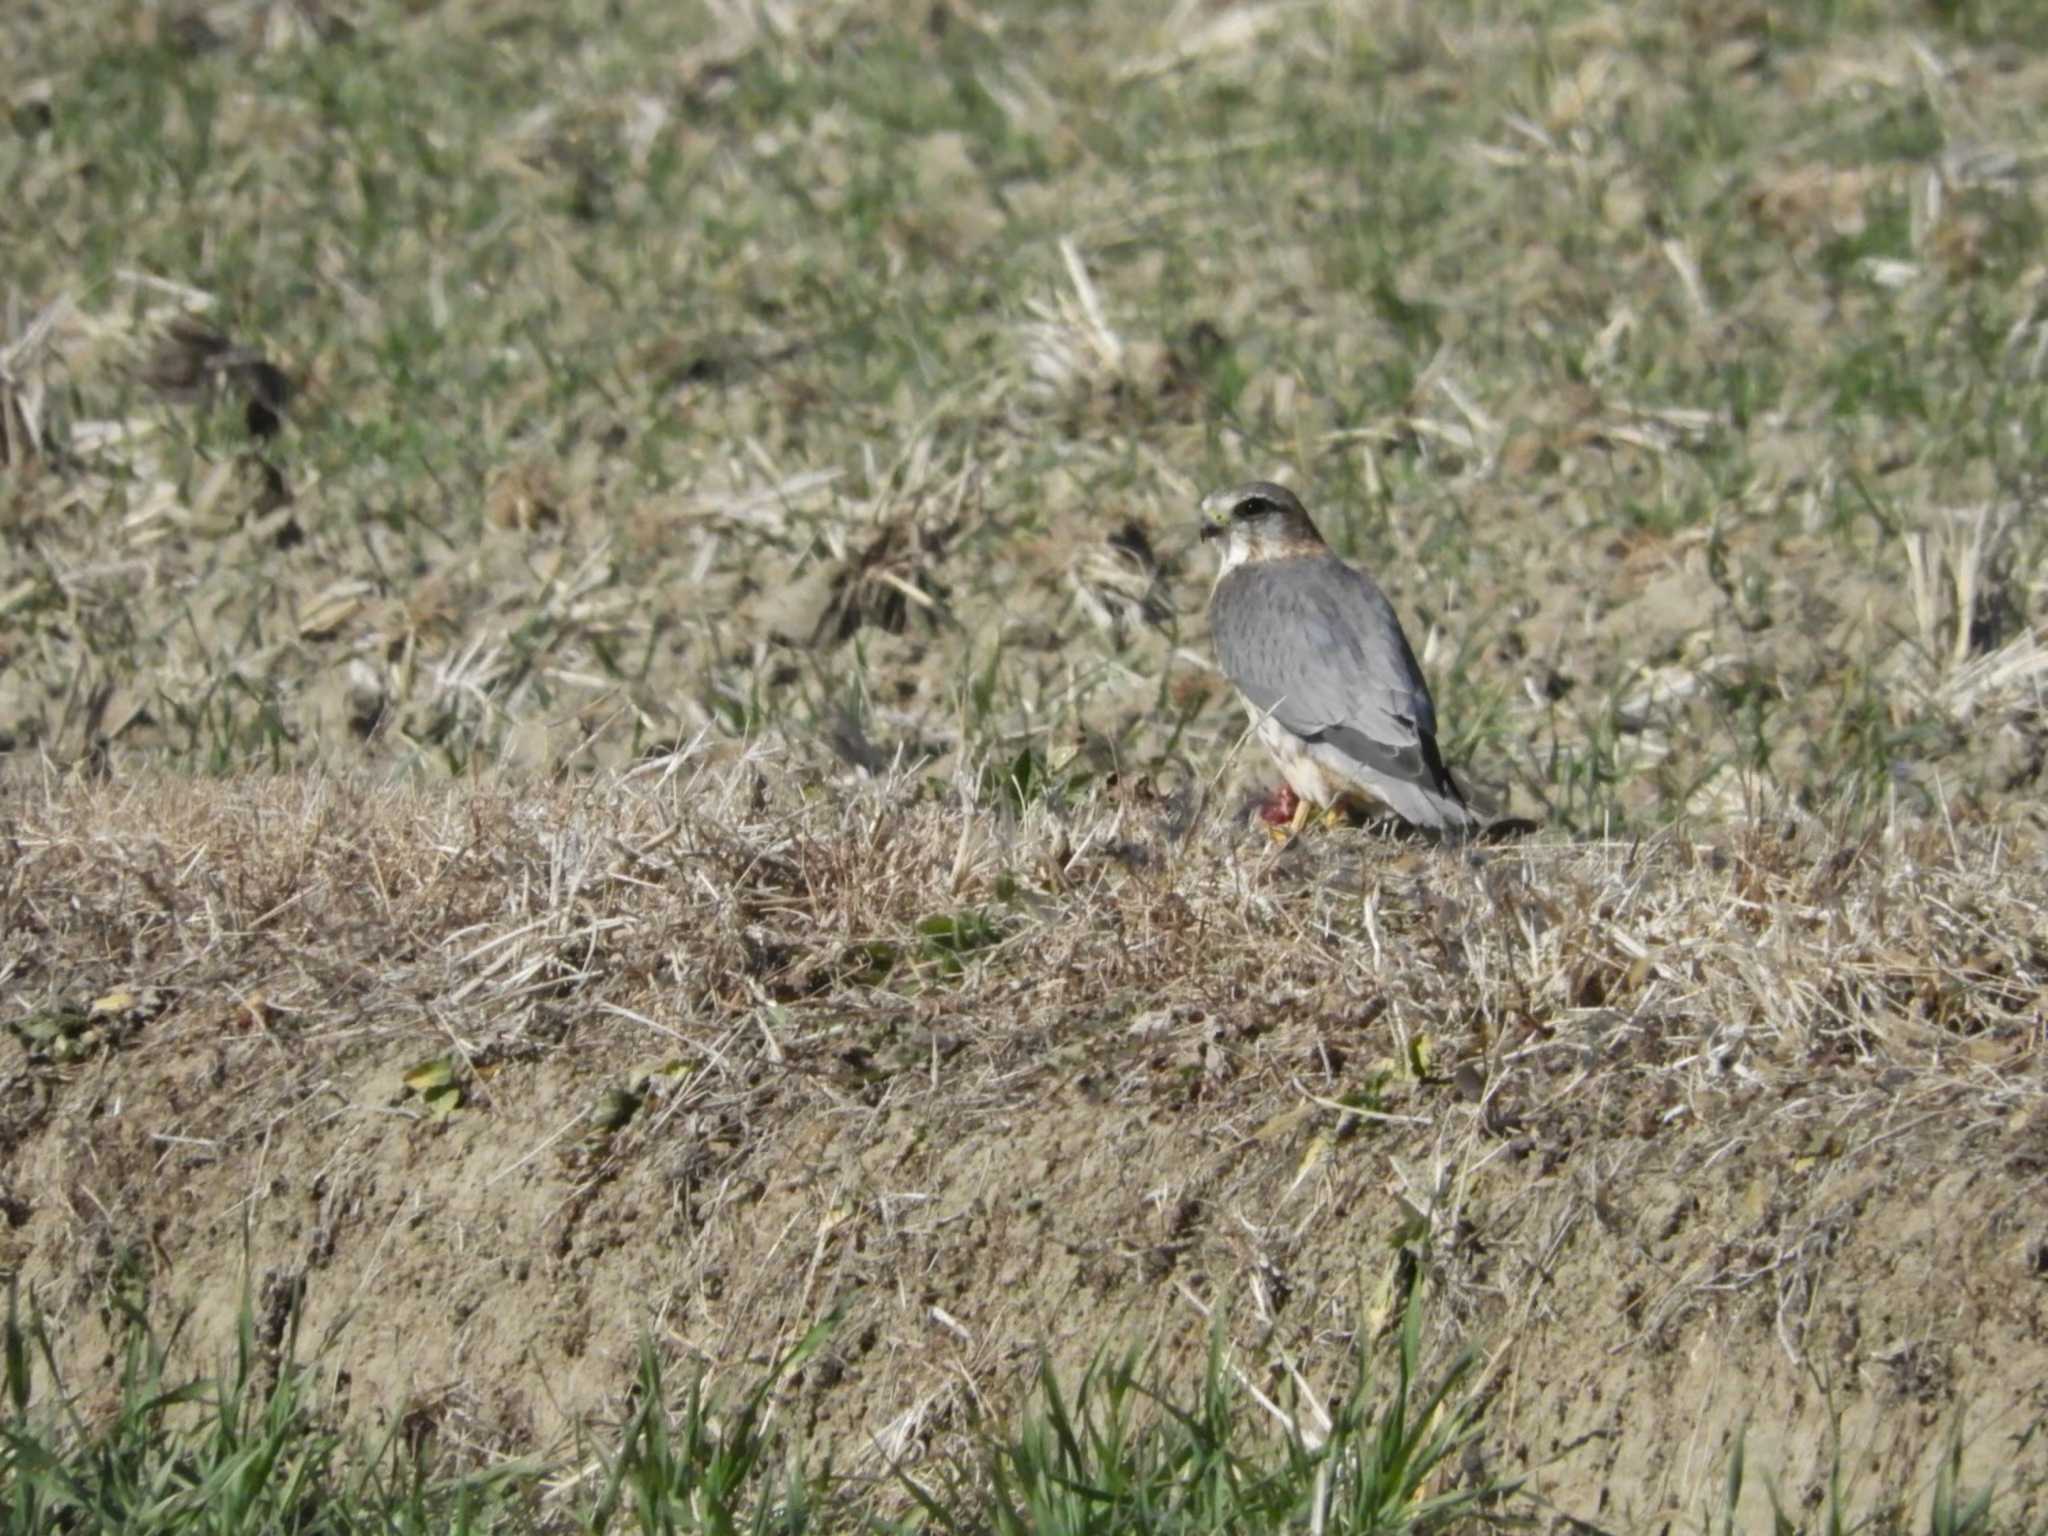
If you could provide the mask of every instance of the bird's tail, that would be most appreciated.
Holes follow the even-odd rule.
[[[1389,799],[1394,810],[1413,825],[1440,832],[1449,837],[1469,836],[1485,828],[1485,820],[1471,809],[1464,794],[1443,759],[1434,738],[1426,732],[1421,737],[1423,764],[1428,782],[1416,782],[1401,786],[1407,793],[1400,798],[1413,802],[1413,808]]]
[[[1459,839],[1476,834],[1484,828],[1485,820],[1469,807],[1454,780],[1445,772],[1435,786],[1415,781],[1374,784],[1374,794],[1404,820],[1415,827]]]

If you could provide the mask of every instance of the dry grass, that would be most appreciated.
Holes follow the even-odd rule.
[[[1549,844],[1456,853],[1338,833],[1277,851],[1188,789],[1165,796],[1146,783],[1079,807],[977,805],[977,785],[792,766],[763,750],[667,756],[617,779],[573,789],[402,790],[328,778],[95,788],[47,782],[17,788],[11,813],[7,985],[20,1004],[54,1011],[126,987],[199,1032],[219,1026],[195,1001],[244,1007],[251,1051],[287,1031],[301,1060],[437,1033],[469,1059],[544,1045],[565,1009],[732,1032],[746,1061],[762,1050],[807,1057],[942,1009],[977,1067],[1000,1078],[1084,1019],[1105,1027],[1123,997],[1148,1016],[1258,1009],[1295,1028],[1362,1010],[1409,1047],[1396,1058],[1505,1074],[1654,1092],[1674,1119],[1698,1112],[1690,1095],[1844,1073],[1828,1092],[1887,1093],[1866,1079],[1905,1066],[1943,1093],[1994,1088],[1971,1064],[2037,1044],[2048,941],[2034,844],[1932,826],[1837,830],[1795,814],[1725,837],[1679,831],[1630,845]],[[1550,1069],[1585,1049],[1589,1030],[1639,1074]],[[787,1040],[757,1027],[763,1009],[787,1022]],[[959,916],[962,942],[926,930]]]
[[[1282,852],[1189,797],[1148,791],[1016,814],[915,777],[866,777],[761,751],[676,756],[586,788],[404,790],[296,777],[223,786],[16,787],[1,980],[19,1003],[5,1065],[12,1260],[86,1339],[93,1295],[121,1278],[185,1296],[233,1275],[233,1222],[251,1220],[260,1262],[306,1277],[322,1327],[377,1299],[370,1338],[340,1347],[373,1404],[431,1399],[451,1435],[503,1445],[603,1407],[630,1382],[634,1327],[718,1367],[759,1366],[834,1305],[850,1314],[834,1366],[791,1398],[792,1422],[844,1447],[961,1455],[970,1415],[1008,1400],[1037,1340],[1076,1363],[1113,1331],[1158,1331],[1193,1360],[1211,1303],[1231,1304],[1246,1369],[1334,1370],[1345,1340],[1384,1323],[1397,1273],[1421,1265],[1443,1343],[1483,1340],[1494,1360],[1495,1467],[1533,1465],[1559,1497],[1693,1498],[1751,1408],[1785,1415],[1758,1455],[1792,1483],[1822,1455],[1806,1384],[1819,1372],[1889,1488],[1925,1474],[1930,1435],[1896,1441],[1898,1403],[1967,1405],[1978,1481],[2037,1389],[2029,1349],[1981,1288],[2027,1284],[2048,1250],[2031,1210],[2048,1175],[2048,915],[2037,847],[1947,828],[1869,828],[1848,836],[1796,815],[1734,836],[1446,853],[1337,831]],[[1622,1384],[1697,1356],[1703,1328],[1722,1340],[1689,1460],[1668,1448],[1677,1425]],[[1605,1426],[1605,1471],[1530,1432],[1553,1421]],[[1613,1400],[1584,1399],[1576,1373],[1604,1360]],[[2011,1337],[2008,1368],[1955,1352]],[[62,1149],[93,1123],[88,1164]]]

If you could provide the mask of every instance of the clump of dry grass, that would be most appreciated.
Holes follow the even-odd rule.
[[[86,1005],[105,992],[149,991],[162,1008],[145,1046],[159,1052],[232,1019],[252,1049],[286,1026],[299,1058],[443,1036],[469,1062],[550,1047],[571,1019],[635,1018],[659,1037],[773,1017],[787,1037],[746,1041],[740,1054],[805,1055],[861,1045],[865,1029],[943,1012],[981,1070],[1004,1075],[1085,1017],[1093,1043],[1114,1058],[1129,1047],[1098,1027],[1121,1017],[1143,1039],[1285,1038],[1281,1054],[1361,1018],[1405,1073],[1478,1075],[1489,1107],[1556,1122],[1586,1081],[1669,1124],[1710,1116],[1723,1103],[1804,1083],[1891,1103],[1886,1074],[1907,1070],[1916,1090],[1998,1099],[1979,1062],[2023,1063],[2040,1041],[2048,933],[2032,846],[2004,835],[1905,824],[1841,831],[1791,812],[1735,834],[1673,833],[1624,845],[1542,843],[1456,852],[1338,832],[1273,851],[1200,786],[1134,785],[1077,802],[976,803],[976,783],[797,766],[772,747],[733,753],[701,746],[574,788],[392,788],[348,778],[294,776],[224,785],[146,779],[105,785],[17,777],[11,794],[4,983],[20,1017]],[[931,920],[973,914],[976,939],[957,951]]]
[[[32,317],[21,316],[19,296],[10,295],[8,313],[0,333],[6,340],[0,347],[0,461],[21,473],[31,460],[45,452],[44,432],[47,383],[40,371],[41,354],[59,319],[59,306],[51,306]]]
[[[1425,1034],[1433,1062],[1479,1069],[1495,1094],[1547,1080],[1542,1063],[1577,1060],[1597,1035],[1597,1055],[1674,1117],[1702,1112],[1696,1100],[1830,1068],[1835,1093],[1895,1066],[1937,1069],[1945,1090],[1973,1052],[2034,1044],[2046,931],[2025,855],[1994,840],[1972,856],[1940,830],[1872,832],[1845,841],[1797,823],[1702,845],[1680,834],[1630,847],[1534,847],[1457,856],[1342,839],[1276,856],[1195,815],[1189,792],[1066,813],[1041,804],[1019,818],[969,810],[913,779],[796,795],[783,767],[751,754],[721,769],[704,757],[667,759],[597,790],[376,792],[345,780],[281,780],[267,787],[62,789],[14,812],[8,986],[44,1008],[120,986],[167,990],[170,1022],[210,1029],[228,1001],[259,994],[308,1049],[444,1030],[467,1055],[527,1047],[541,1017],[610,1006],[686,1028],[773,1007],[794,1031],[782,1052],[858,1037],[865,1016],[942,1002],[999,1072],[1073,1018],[1122,998],[1293,1030],[1365,1007],[1408,1057]],[[971,957],[972,990],[944,989],[915,938],[925,919],[965,909],[987,914],[991,942]],[[1535,1103],[1563,1102],[1594,1062],[1583,1059]],[[979,1016],[973,995],[1000,1000],[1001,1021]]]

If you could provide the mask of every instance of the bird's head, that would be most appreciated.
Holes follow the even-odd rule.
[[[1212,493],[1201,502],[1203,518],[1200,534],[1202,540],[1221,539],[1222,557],[1218,576],[1243,563],[1319,553],[1326,545],[1296,494],[1279,484],[1259,481]]]

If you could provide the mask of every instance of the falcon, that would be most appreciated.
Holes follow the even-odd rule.
[[[1370,576],[1347,564],[1329,548],[1295,494],[1274,482],[1254,482],[1204,498],[1202,540],[1221,539],[1221,561],[1208,609],[1216,658],[1245,701],[1259,738],[1276,761],[1295,800],[1290,830],[1298,833],[1313,809],[1333,809],[1346,802],[1379,802],[1415,827],[1463,837],[1480,826],[1438,752],[1434,706],[1426,682],[1390,602]]]

